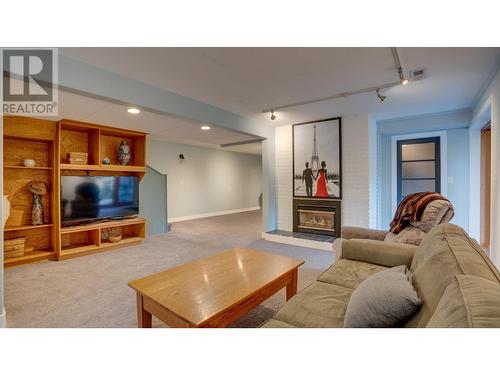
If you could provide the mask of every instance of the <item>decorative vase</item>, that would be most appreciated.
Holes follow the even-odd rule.
[[[47,187],[45,183],[41,181],[33,181],[28,184],[28,189],[33,195],[33,199],[31,221],[31,225],[40,225],[44,224],[44,218],[43,207],[41,199],[41,196],[47,194]]]
[[[109,165],[110,163],[110,159],[107,157],[106,157],[102,160],[102,164],[105,165]]]
[[[32,225],[41,225],[45,222],[43,222],[44,218],[43,207],[41,200],[41,196],[37,194],[33,194],[33,199],[32,212],[31,221]]]
[[[129,165],[129,164],[131,157],[130,147],[128,143],[126,141],[122,141],[120,144],[118,151],[118,160],[120,161],[121,165]]]

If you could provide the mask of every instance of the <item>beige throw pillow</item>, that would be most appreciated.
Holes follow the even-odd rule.
[[[421,305],[421,301],[411,283],[411,274],[405,265],[400,265],[377,273],[369,277],[360,284],[354,291],[348,303],[344,320],[344,327],[349,328],[378,328],[395,327],[399,325],[416,313]]]

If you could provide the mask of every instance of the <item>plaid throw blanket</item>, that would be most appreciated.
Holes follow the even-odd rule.
[[[397,234],[412,221],[419,221],[427,205],[434,200],[444,200],[449,201],[448,199],[438,193],[430,192],[420,192],[418,193],[414,193],[407,196],[403,199],[399,205],[394,217],[390,224],[390,231],[395,234]]]

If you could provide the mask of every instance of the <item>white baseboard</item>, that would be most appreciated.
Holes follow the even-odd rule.
[[[6,314],[5,309],[1,309],[3,310],[0,314],[0,328],[5,328],[6,326]]]
[[[208,213],[194,215],[171,218],[167,219],[169,223],[172,223],[184,221],[199,219],[210,217],[226,215],[245,212],[250,211],[260,210],[260,206],[254,206],[256,207],[252,207],[232,210],[227,211],[223,211]]]
[[[298,246],[312,248],[316,249],[329,251],[333,251],[333,244],[329,242],[323,242],[305,239],[290,237],[279,235],[271,234],[263,232],[262,234],[262,238],[269,241],[281,243]]]

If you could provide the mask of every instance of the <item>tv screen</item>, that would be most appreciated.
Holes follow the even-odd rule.
[[[61,218],[63,225],[67,225],[104,219],[121,218],[139,214],[138,183],[138,177],[134,176],[61,176]]]

